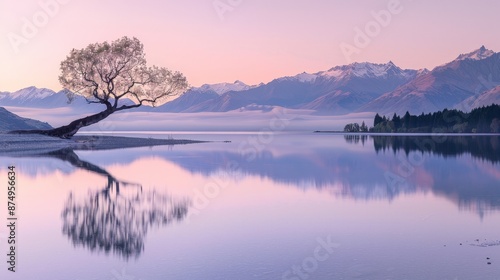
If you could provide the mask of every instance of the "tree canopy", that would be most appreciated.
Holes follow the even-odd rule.
[[[186,89],[188,85],[185,77],[179,72],[173,72],[165,68],[154,66],[148,67],[146,62],[143,44],[136,38],[123,37],[110,43],[106,42],[90,44],[85,49],[73,49],[67,57],[61,64],[61,73],[59,80],[62,86],[71,91],[70,98],[71,100],[75,93],[83,95],[91,103],[101,103],[116,111],[138,107],[146,103],[153,105],[167,98],[178,94]],[[135,102],[135,105],[119,105],[119,100],[126,97]]]
[[[78,95],[84,96],[88,103],[104,104],[107,108],[99,113],[76,120],[64,126],[49,130],[15,131],[19,133],[37,133],[64,138],[71,138],[80,128],[94,124],[106,118],[113,113],[118,111],[135,108],[145,104],[153,106],[160,102],[184,92],[188,87],[187,80],[181,72],[174,72],[162,67],[152,66],[147,66],[143,44],[136,38],[123,37],[110,43],[106,42],[91,44],[82,49],[73,49],[60,66],[61,72],[59,79],[62,86],[67,89],[70,102]],[[124,98],[133,102],[123,102]]]

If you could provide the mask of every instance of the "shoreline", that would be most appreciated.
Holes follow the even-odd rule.
[[[383,132],[355,132],[333,131],[313,131],[313,133],[324,134],[328,134],[351,135],[356,135],[379,136],[500,136],[500,133],[443,133],[399,133],[393,132],[395,133]]]
[[[146,138],[115,136],[87,135],[77,135],[70,139],[64,139],[36,134],[11,134],[4,132],[0,132],[0,156],[5,155],[12,155],[19,154],[26,155],[30,154],[34,155],[46,153],[63,149],[80,150],[103,150],[120,149],[144,147],[181,145],[203,143],[209,143],[209,141],[178,139],[166,139]]]

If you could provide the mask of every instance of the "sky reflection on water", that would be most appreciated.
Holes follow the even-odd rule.
[[[420,150],[414,139],[364,138],[284,132],[254,151],[240,148],[252,135],[225,135],[231,143],[211,143],[169,147],[154,147],[101,151],[73,151],[64,157],[0,157],[2,163],[15,164],[19,170],[19,243],[20,269],[13,279],[115,279],[123,270],[134,279],[280,279],[295,265],[302,266],[304,261],[313,255],[319,239],[331,238],[339,246],[311,272],[303,271],[312,279],[456,279],[493,279],[500,274],[499,218],[500,200],[500,165],[495,157],[498,153],[498,138],[474,140],[453,138]],[[123,190],[118,204],[117,186],[120,181]],[[491,265],[486,264],[487,256],[496,261]],[[80,263],[82,267],[73,267],[71,263]],[[139,185],[125,187],[127,183]],[[153,195],[157,203],[151,203]]]

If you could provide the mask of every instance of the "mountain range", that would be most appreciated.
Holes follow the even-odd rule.
[[[302,73],[292,76],[278,78],[268,83],[250,86],[240,81],[232,83],[208,84],[192,88],[177,98],[155,108],[143,106],[135,111],[149,111],[182,113],[243,111],[254,110],[271,110],[275,107],[310,110],[318,115],[340,115],[361,112],[377,112],[383,114],[403,114],[407,111],[413,114],[427,113],[449,108],[455,108],[468,111],[474,108],[500,102],[500,54],[482,47],[472,52],[460,55],[454,60],[431,70],[423,69],[402,69],[391,62],[379,64],[365,62],[333,67],[328,70],[315,73]],[[12,93],[0,93],[0,106],[43,108],[57,108],[70,106],[73,110],[84,111],[95,111],[95,105],[87,105],[83,97],[77,96],[76,100],[68,105],[65,91],[55,92],[48,89],[31,87]]]
[[[403,114],[406,110],[414,114],[433,112],[449,108],[456,108],[468,111],[476,107],[489,105],[493,102],[498,102],[498,91],[489,92],[500,84],[500,53],[495,53],[483,47],[469,54],[463,54],[453,61],[437,67],[390,92],[386,93],[375,100],[363,106],[359,111],[378,111],[382,113],[398,113]]]

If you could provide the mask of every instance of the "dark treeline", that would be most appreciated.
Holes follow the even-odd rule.
[[[404,136],[400,137],[388,136],[372,136],[374,147],[376,152],[391,150],[395,152],[399,150],[404,150],[407,155],[411,151],[429,152],[429,153],[441,155],[445,157],[455,157],[464,154],[470,154],[476,158],[487,160],[494,163],[500,162],[500,137],[484,136],[467,136],[439,137],[437,138],[429,136]]]
[[[500,105],[493,104],[489,106],[474,109],[469,113],[465,113],[455,109],[451,110],[445,109],[446,110],[426,114],[422,114],[418,116],[407,113],[402,117],[394,114],[392,118],[382,117],[378,114],[374,117],[374,127],[370,128],[370,132],[395,133],[500,133]]]

